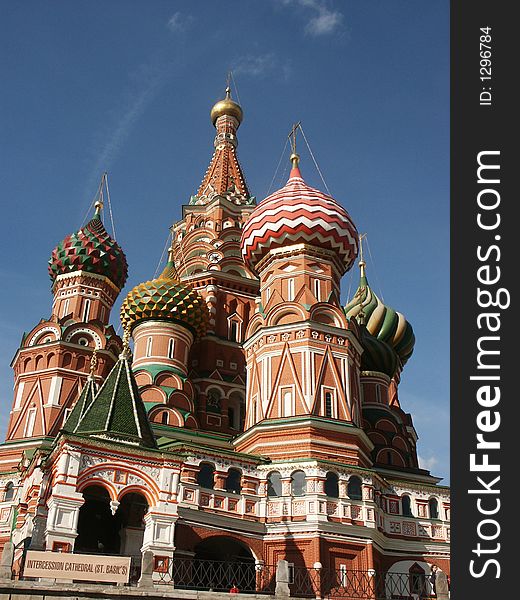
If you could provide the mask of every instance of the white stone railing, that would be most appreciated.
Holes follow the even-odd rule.
[[[201,488],[197,485],[184,483],[179,485],[179,492],[178,501],[180,505],[200,509],[208,509],[225,512],[232,515],[247,516],[258,516],[259,512],[258,508],[259,500],[257,496],[246,494],[236,494],[225,490]]]
[[[353,501],[346,499],[333,499],[317,495],[302,497],[284,497],[269,499],[265,502],[265,517],[269,520],[275,520],[279,518],[304,517],[320,520],[332,518],[347,522],[360,522],[369,527],[375,527],[375,510],[371,502]]]
[[[442,541],[449,541],[450,537],[450,523],[436,519],[431,519],[408,517],[400,515],[390,515],[386,514],[384,518],[384,529],[387,533],[409,537],[421,538]]]

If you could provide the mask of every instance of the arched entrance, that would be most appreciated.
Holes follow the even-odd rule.
[[[131,492],[124,495],[121,501],[115,516],[118,523],[120,540],[121,541],[120,554],[127,556],[136,556],[140,555],[145,530],[144,517],[148,510],[148,504],[145,497],[141,494],[136,492]]]
[[[118,525],[112,514],[110,506],[110,496],[107,490],[99,485],[90,485],[84,489],[83,494],[85,501],[79,510],[78,527],[78,534],[75,544],[74,551],[78,553],[83,552],[105,554],[118,554],[120,549],[120,541],[118,533]]]
[[[90,485],[84,489],[83,494],[85,501],[79,512],[78,525],[78,533],[74,549],[75,553],[82,553],[117,554],[127,556],[140,556],[144,533],[144,516],[148,509],[148,504],[143,494],[135,492],[129,492],[122,497],[120,504],[114,503],[112,509],[108,492],[102,485]],[[112,510],[117,506],[113,515]]]
[[[255,561],[253,554],[247,545],[233,538],[225,536],[214,536],[201,541],[195,548],[195,559],[234,562],[254,563]]]
[[[244,592],[253,592],[260,589],[255,568],[255,559],[247,545],[233,538],[225,536],[214,536],[198,543],[194,549],[195,553],[193,558],[180,558],[173,561],[174,570],[173,575],[177,588],[194,589],[227,592],[234,587]]]

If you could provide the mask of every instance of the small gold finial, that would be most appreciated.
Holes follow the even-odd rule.
[[[98,361],[97,356],[97,348],[95,348],[91,356],[90,361],[89,378],[92,379],[94,378],[95,372],[97,368]]]
[[[296,150],[296,142],[297,132],[301,125],[301,120],[300,122],[295,123],[292,128],[288,135],[291,145],[291,151],[290,160],[293,169],[297,169],[299,167],[299,163],[300,157]]]
[[[167,263],[165,267],[159,277],[160,278],[164,278],[171,279],[177,282],[179,281],[179,277],[174,261],[174,256],[173,241],[168,250],[168,256]]]
[[[95,215],[99,215],[101,211],[103,208],[104,204],[102,200],[97,200],[94,205],[95,209]]]
[[[365,272],[366,263],[364,259],[363,248],[363,240],[367,237],[366,233],[359,235],[359,259],[360,275],[363,279],[366,275],[366,270]]]

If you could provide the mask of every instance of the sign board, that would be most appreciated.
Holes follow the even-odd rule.
[[[38,551],[29,550],[26,556],[24,568],[24,577],[46,578],[119,583],[127,583],[129,579],[131,558],[121,556],[91,555]]]

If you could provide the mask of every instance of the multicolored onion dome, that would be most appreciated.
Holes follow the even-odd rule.
[[[243,257],[248,267],[254,271],[259,261],[272,249],[295,244],[304,243],[326,249],[335,253],[344,272],[350,269],[358,253],[358,232],[347,211],[330,196],[309,186],[304,182],[297,164],[297,155],[292,155],[293,167],[288,181],[284,187],[270,195],[257,206],[244,226],[241,243]]]
[[[209,319],[209,311],[203,298],[193,289],[181,283],[177,278],[173,263],[169,262],[162,274],[156,279],[139,284],[130,291],[122,304],[120,316],[123,327],[132,329],[139,323],[145,320],[167,320],[176,322],[186,327],[198,336],[202,336],[207,330]]]
[[[121,290],[127,280],[128,272],[128,265],[124,252],[115,240],[109,236],[97,212],[88,223],[78,231],[67,236],[52,252],[48,268],[50,276],[53,281],[60,275],[80,270],[105,276]]]
[[[360,261],[361,275],[359,286],[353,298],[345,307],[345,311],[348,318],[357,317],[362,309],[364,314],[366,326],[369,332],[379,340],[385,342],[395,350],[403,366],[414,352],[415,336],[412,327],[402,314],[389,307],[385,306],[369,285],[364,270],[365,264]]]
[[[361,357],[361,371],[375,371],[384,373],[391,378],[396,373],[398,365],[398,358],[397,354],[390,345],[372,335],[364,324],[360,324],[360,341],[364,351]]]

